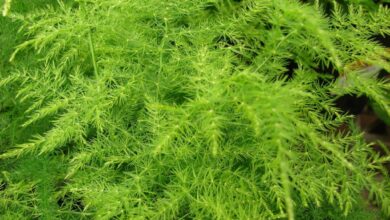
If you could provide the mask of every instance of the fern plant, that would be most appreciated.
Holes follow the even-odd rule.
[[[3,44],[0,77],[0,166],[2,170],[0,182],[0,213],[3,219],[39,218],[44,219],[300,219],[346,218],[356,219],[362,211],[361,192],[367,189],[371,202],[382,208],[380,215],[365,210],[363,216],[390,215],[390,189],[388,173],[384,166],[390,159],[389,155],[381,156],[372,150],[353,121],[353,116],[339,110],[334,103],[336,98],[346,94],[365,95],[374,101],[386,114],[390,113],[387,81],[350,66],[356,60],[390,71],[390,53],[372,38],[377,35],[390,35],[389,8],[380,5],[374,10],[361,5],[348,2],[346,8],[337,3],[330,5],[319,1],[307,2],[292,0],[184,0],[180,1],[134,0],[97,0],[45,1],[25,10],[22,1],[14,0],[0,24],[9,32],[1,33],[9,44]],[[341,125],[348,125],[348,132],[339,131]],[[327,13],[325,7],[331,7]]]

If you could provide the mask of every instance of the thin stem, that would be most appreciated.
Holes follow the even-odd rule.
[[[89,43],[89,47],[92,59],[92,62],[93,64],[95,77],[97,78],[99,74],[98,71],[98,69],[95,56],[94,47],[92,39],[92,35],[90,30],[88,33]]]

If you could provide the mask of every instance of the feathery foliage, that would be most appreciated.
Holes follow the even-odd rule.
[[[333,103],[336,98],[345,94],[366,95],[386,113],[390,115],[389,83],[348,64],[359,61],[390,71],[390,52],[373,39],[377,35],[390,36],[390,10],[380,4],[372,7],[357,1],[329,1],[267,0],[192,0],[170,1],[144,0],[111,0],[27,1],[5,1],[0,27],[1,54],[0,73],[0,216],[4,219],[38,218],[43,219],[284,219],[361,218],[390,215],[390,182],[384,164],[390,160],[390,156],[378,156],[363,139],[351,116],[340,111]],[[362,209],[361,190],[368,190],[372,202],[382,208],[379,214]],[[341,132],[338,128],[345,123],[350,126],[349,132]]]

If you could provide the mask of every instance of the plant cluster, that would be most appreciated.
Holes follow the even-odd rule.
[[[339,110],[333,102],[345,93],[368,97],[385,116],[390,114],[389,83],[374,71],[355,67],[356,60],[369,66],[390,71],[390,53],[374,37],[390,35],[390,10],[381,4],[370,7],[360,1],[237,0],[184,0],[172,1],[150,0],[41,0],[37,1],[5,0],[6,17],[0,18],[0,95],[0,215],[2,219],[276,219],[370,218],[376,215],[362,209],[361,190],[368,190],[370,201],[381,208],[380,216],[390,215],[390,180],[384,164],[390,161],[390,156],[379,156],[364,140],[351,115]],[[342,125],[350,127],[347,132],[339,130]]]

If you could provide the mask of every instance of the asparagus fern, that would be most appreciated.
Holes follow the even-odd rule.
[[[347,3],[347,9],[333,2],[330,15],[324,11],[326,4],[319,1],[308,3],[295,0],[190,0],[177,1],[135,0],[92,0],[52,1],[26,12],[18,8],[19,1],[15,0],[9,12],[10,1],[6,1],[1,26],[20,25],[19,32],[3,33],[18,36],[18,46],[10,53],[11,44],[4,46],[0,84],[0,166],[2,170],[0,214],[7,219],[36,217],[47,219],[231,219],[311,218],[304,211],[333,207],[336,218],[353,216],[359,206],[361,190],[366,189],[385,215],[390,215],[390,198],[389,177],[383,165],[390,160],[389,156],[381,157],[365,143],[351,116],[342,112],[333,104],[336,97],[345,94],[367,95],[389,114],[388,82],[349,68],[349,64],[358,60],[390,70],[389,51],[371,38],[377,35],[390,35],[389,9],[379,5],[375,10],[353,3]],[[338,127],[348,123],[350,131],[341,133]],[[297,64],[293,71],[287,67],[292,63]],[[383,180],[376,180],[379,173]]]

